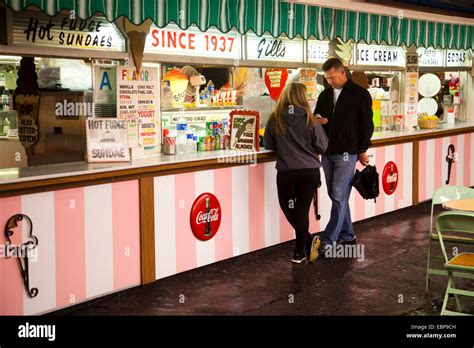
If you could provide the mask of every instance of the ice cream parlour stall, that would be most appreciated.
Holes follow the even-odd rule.
[[[72,19],[70,11],[62,11],[51,16],[31,7],[17,13],[0,3],[1,22],[0,31],[7,40],[0,43],[0,87],[3,91],[2,110],[0,114],[2,133],[0,137],[0,183],[3,191],[0,200],[0,223],[2,230],[0,241],[0,315],[40,314],[140,284],[140,241],[139,186],[137,179],[97,181],[89,174],[108,168],[103,165],[87,165],[85,158],[87,152],[86,119],[105,116],[113,119],[116,115],[115,67],[128,58],[126,36],[115,23],[109,22],[103,15],[95,14],[85,19]],[[28,259],[22,258],[20,268],[17,258],[29,255]]]
[[[161,278],[294,239],[293,231],[280,211],[276,191],[276,175],[274,155],[261,148],[261,130],[265,125],[278,97],[286,83],[299,78],[301,68],[304,64],[304,39],[281,37],[275,38],[270,35],[257,36],[251,32],[241,36],[235,29],[225,33],[212,29],[202,32],[194,26],[183,31],[171,24],[164,28],[151,27],[145,45],[144,68],[158,68],[161,82],[161,95],[162,155],[179,161],[194,157],[215,156],[218,164],[202,168],[198,166],[185,173],[173,175],[158,175],[153,178],[154,205],[155,279]],[[315,84],[311,93],[315,94],[316,76],[310,79]]]
[[[335,51],[360,21],[334,22],[326,19],[345,15],[377,22],[373,15],[277,1],[266,4],[285,21],[255,15],[254,2],[241,1],[239,7],[188,10],[175,0],[167,2],[169,11],[139,11],[132,14],[117,1],[107,8],[100,2],[85,1],[79,18],[89,18],[100,13],[115,23],[127,41],[127,52],[110,58],[106,52],[92,56],[99,60],[91,68],[94,117],[82,117],[85,134],[84,159],[74,162],[0,169],[0,222],[7,226],[10,242],[14,245],[36,240],[37,259],[30,258],[28,278],[22,278],[14,257],[0,259],[0,274],[11,281],[1,284],[0,314],[39,314],[59,309],[133,286],[149,283],[165,277],[291,240],[295,235],[279,209],[276,188],[275,154],[260,147],[259,136],[284,85],[289,81],[301,81],[308,86],[308,98],[315,104],[318,92],[323,88],[322,71],[317,71],[335,41]],[[434,137],[471,134],[474,129],[467,121],[463,126],[447,126],[438,132],[413,130],[387,131],[375,134],[370,152],[386,185],[377,203],[362,200],[354,191],[350,201],[354,222],[417,203],[417,142]],[[310,212],[311,232],[322,231],[327,221],[330,207],[324,181],[319,196],[321,221],[316,219],[314,209]],[[21,11],[29,2],[3,1],[10,7]],[[56,5],[48,2],[40,10],[56,16]],[[75,54],[86,56],[82,48],[76,48]],[[318,45],[320,51],[309,49],[311,43]],[[356,40],[372,38],[367,32]],[[472,171],[462,179],[472,181]],[[395,22],[395,18],[383,16],[386,21]],[[418,20],[408,20],[414,28]],[[473,164],[469,156],[464,163]],[[11,44],[1,47],[13,50]],[[450,42],[448,29],[445,42]]]
[[[371,164],[375,164],[380,174],[381,194],[377,202],[361,200],[355,189],[350,199],[352,217],[355,221],[408,206],[431,198],[435,189],[445,184],[473,186],[473,157],[471,141],[473,121],[473,102],[469,95],[469,90],[472,97],[471,50],[417,48],[414,42],[411,46],[382,45],[348,42],[337,39],[336,44],[337,50],[329,51],[329,56],[335,56],[347,64],[350,75],[354,82],[367,89],[372,97],[373,120],[375,130],[369,152]],[[322,48],[308,40],[308,59],[322,52]],[[326,205],[328,197],[324,196],[320,199],[323,212]],[[436,75],[430,72],[438,70],[443,72]],[[451,63],[446,63],[449,55]],[[445,89],[441,87],[444,81]],[[462,147],[457,146],[458,141]]]

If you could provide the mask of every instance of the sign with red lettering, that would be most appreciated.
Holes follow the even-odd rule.
[[[145,47],[145,53],[192,56],[236,59],[240,59],[240,36],[234,29],[225,34],[213,29],[203,32],[194,27],[184,30],[179,29],[177,25],[169,25],[165,28],[160,28],[152,26],[146,40]]]
[[[382,181],[384,192],[388,195],[390,195],[394,193],[397,187],[399,178],[398,175],[398,169],[395,163],[391,161],[389,161],[385,166],[382,175]]]
[[[211,193],[201,193],[195,200],[192,206],[190,214],[190,225],[193,233],[196,238],[202,241],[206,241],[209,240],[215,236],[220,226],[222,213],[220,204],[216,196]]]
[[[160,150],[159,145],[160,123],[158,91],[157,88],[159,85],[157,68],[143,68],[138,72],[135,67],[125,66],[121,66],[117,68],[117,118],[127,120],[128,126],[128,141],[131,148],[141,149],[143,155],[147,154],[158,153]],[[136,150],[133,153],[139,156],[140,151]]]
[[[280,96],[282,92],[288,78],[288,73],[287,69],[279,68],[268,68],[265,72],[265,83],[272,99],[276,101]]]

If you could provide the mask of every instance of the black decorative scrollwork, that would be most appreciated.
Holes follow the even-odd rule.
[[[452,166],[453,163],[455,159],[455,148],[453,144],[450,144],[447,151],[446,161],[448,164],[448,172],[447,177],[446,184],[449,185],[450,181]]]
[[[16,214],[9,218],[5,226],[4,233],[7,241],[6,246],[7,253],[5,257],[10,258],[13,254],[17,257],[20,270],[25,289],[29,297],[32,298],[36,297],[39,292],[37,288],[30,288],[29,281],[29,261],[28,257],[29,251],[35,249],[38,244],[38,238],[33,235],[33,224],[31,220],[27,215],[21,214]],[[27,221],[29,226],[29,230],[27,236],[30,240],[18,246],[13,245],[10,237],[14,235],[13,229],[18,227],[18,223],[24,220]]]

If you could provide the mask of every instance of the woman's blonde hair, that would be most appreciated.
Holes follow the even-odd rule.
[[[315,127],[317,123],[315,118],[309,106],[308,101],[306,97],[306,86],[301,83],[291,82],[286,85],[280,96],[278,100],[275,108],[270,117],[274,119],[277,133],[280,134],[285,133],[286,127],[283,119],[284,111],[288,111],[291,112],[290,107],[294,108],[298,107],[306,110],[307,116],[307,124]]]

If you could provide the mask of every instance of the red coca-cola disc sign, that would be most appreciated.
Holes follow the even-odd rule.
[[[220,204],[216,196],[210,193],[203,193],[196,198],[191,209],[190,218],[190,224],[192,231],[196,238],[202,241],[207,241],[215,236],[220,226],[222,213]]]
[[[382,175],[382,183],[384,191],[387,195],[390,195],[394,193],[397,187],[399,178],[398,169],[396,165],[393,161],[389,161],[385,166]]]

